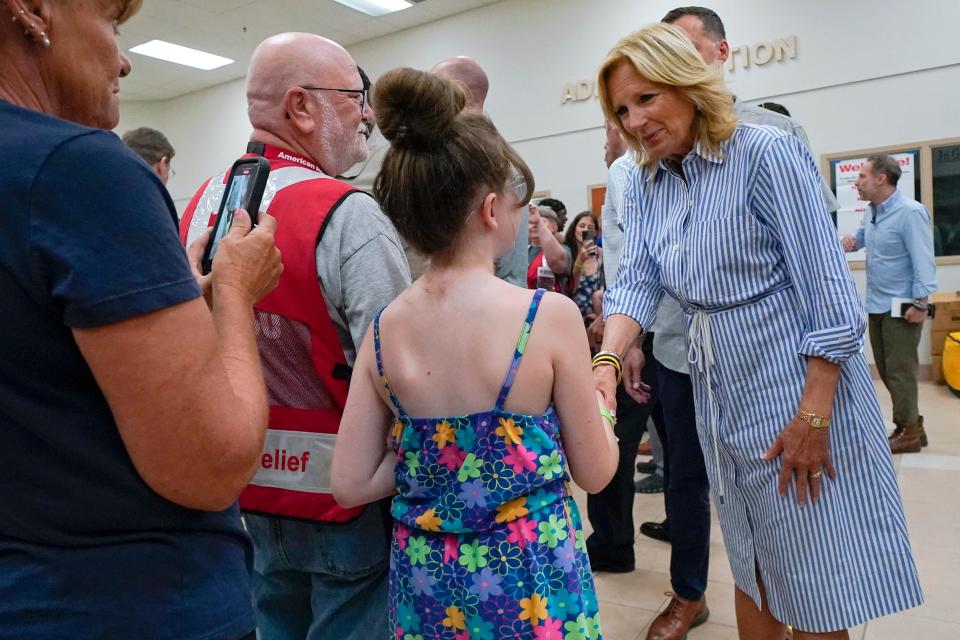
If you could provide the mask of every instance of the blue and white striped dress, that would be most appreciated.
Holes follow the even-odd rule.
[[[624,248],[616,284],[608,293],[603,306],[608,314],[627,314],[644,327],[651,327],[664,291],[676,299],[685,310],[701,444],[736,585],[761,607],[755,571],[758,567],[774,617],[805,631],[820,632],[852,627],[870,619],[919,605],[922,598],[882,418],[862,348],[865,321],[862,304],[822,198],[815,162],[796,137],[774,128],[740,123],[733,136],[722,145],[722,158],[697,147],[682,160],[686,182],[664,164],[635,169],[627,186],[624,210]],[[809,355],[842,364],[830,431],[830,456],[839,476],[833,481],[824,474],[821,500],[799,507],[792,487],[785,498],[776,491],[782,460],[764,461],[761,457],[795,415],[802,394]]]

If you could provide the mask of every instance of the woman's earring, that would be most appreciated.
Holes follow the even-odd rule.
[[[51,42],[49,38],[45,32],[41,31],[39,35],[40,35],[40,40],[43,45],[43,46],[48,48],[51,46]]]

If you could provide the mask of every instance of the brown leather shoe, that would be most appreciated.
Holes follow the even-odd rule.
[[[900,437],[903,433],[905,429],[904,425],[895,422],[895,428],[893,432],[888,435],[888,442],[892,442]]]
[[[682,640],[686,638],[689,630],[706,622],[709,616],[705,595],[696,601],[686,600],[672,593],[672,599],[666,608],[654,619],[647,633],[646,640]]]
[[[928,438],[923,425],[923,415],[918,417],[920,436],[921,447],[928,447]],[[892,443],[896,439],[900,438],[905,430],[905,426],[900,424],[895,424],[895,428],[892,433],[888,435],[888,441]]]
[[[903,425],[903,430],[898,434],[890,439],[890,446],[892,454],[914,453],[922,451],[922,442],[921,437],[922,429],[919,419],[916,423]]]

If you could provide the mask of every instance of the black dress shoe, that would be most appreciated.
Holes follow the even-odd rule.
[[[598,541],[594,533],[587,540],[586,548],[592,571],[602,571],[614,573],[627,573],[635,570],[635,555],[632,543],[627,547],[620,546],[615,549]]]
[[[669,524],[666,520],[662,522],[645,522],[640,525],[640,533],[650,538],[666,542],[670,542],[670,535]]]
[[[643,478],[635,482],[635,492],[638,493],[649,494],[664,493],[664,483],[663,476],[655,473]]]
[[[645,474],[652,474],[657,471],[657,467],[656,463],[652,461],[646,462],[638,462],[636,465],[636,469],[638,473]]]
[[[613,573],[628,573],[635,571],[635,560],[625,561],[618,561],[590,556],[590,564],[592,571],[608,572]]]

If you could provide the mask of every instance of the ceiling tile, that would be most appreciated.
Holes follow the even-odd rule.
[[[432,13],[423,5],[416,5],[411,8],[381,17],[380,20],[395,27],[399,30],[405,29],[435,21],[441,17]]]
[[[382,20],[370,20],[364,23],[352,26],[344,29],[344,33],[351,35],[351,41],[347,43],[336,39],[336,41],[342,45],[353,44],[383,36],[398,31],[397,27]]]
[[[295,21],[315,25],[323,25],[338,28],[348,27],[363,23],[374,18],[361,12],[351,9],[332,0],[294,0],[289,3],[289,14]]]
[[[445,0],[438,2],[428,0],[420,5],[427,9],[437,17],[441,17],[458,13],[474,7],[473,3],[468,0]]]
[[[166,99],[232,80],[244,76],[254,48],[269,35],[289,31],[305,31],[326,36],[346,46],[383,36],[494,2],[499,0],[427,0],[412,7],[380,18],[371,17],[330,0],[152,0],[144,3],[142,10],[121,28],[120,45],[124,51],[149,40],[160,39],[234,59],[234,64],[212,71],[203,71],[128,53],[134,68],[130,80],[121,82],[121,99],[149,100]]]
[[[222,14],[256,2],[256,0],[179,0],[181,3],[193,6],[215,14]]]

